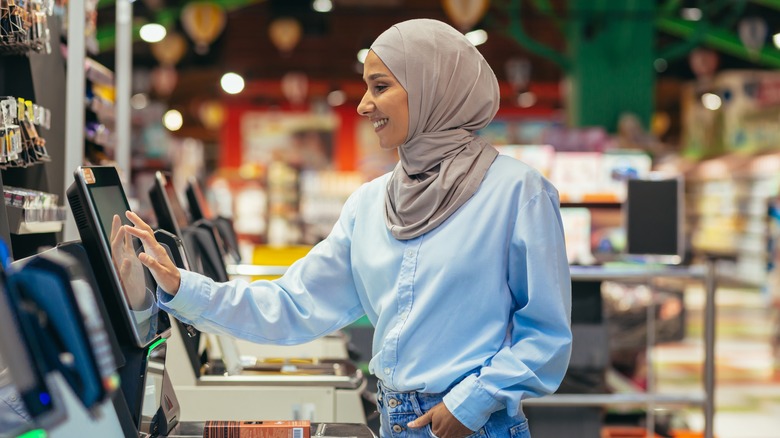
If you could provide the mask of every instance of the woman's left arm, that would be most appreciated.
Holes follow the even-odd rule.
[[[488,419],[491,413],[506,407],[510,416],[519,413],[523,399],[542,396],[554,392],[560,384],[567,369],[571,351],[571,283],[557,193],[549,185],[519,208],[509,252],[508,278],[516,309],[511,317],[510,342],[497,352],[485,366],[456,385],[444,399],[445,405],[459,421],[472,430],[478,430]]]

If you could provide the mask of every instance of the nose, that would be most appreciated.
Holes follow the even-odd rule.
[[[359,115],[363,116],[367,116],[373,111],[374,107],[373,102],[370,95],[368,89],[364,94],[358,106],[357,107],[357,111]]]

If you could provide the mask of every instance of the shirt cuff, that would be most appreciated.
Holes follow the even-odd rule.
[[[202,314],[208,306],[210,298],[210,292],[209,283],[205,277],[183,269],[179,269],[180,277],[181,278],[178,292],[174,295],[169,294],[159,287],[157,289],[159,304],[167,311],[172,311],[176,314],[187,317],[198,316]]]
[[[455,386],[449,393],[444,396],[443,401],[448,410],[465,426],[474,431],[479,430],[488,420],[493,412],[497,411],[504,407],[502,403],[498,401],[486,390],[482,386],[475,374],[468,376]]]

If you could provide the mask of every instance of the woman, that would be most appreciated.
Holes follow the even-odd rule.
[[[146,251],[139,257],[159,281],[161,308],[205,331],[224,333],[258,342],[285,344],[306,342],[339,329],[366,314],[375,328],[370,370],[381,380],[377,400],[382,416],[382,436],[420,436],[461,437],[474,435],[530,437],[520,401],[554,392],[566,371],[570,350],[570,283],[556,190],[536,172],[520,162],[501,155],[473,132],[488,125],[498,109],[499,97],[496,77],[475,47],[449,25],[433,20],[411,20],[389,28],[374,42],[365,63],[363,76],[368,88],[357,110],[373,123],[382,148],[397,148],[401,159],[394,171],[362,186],[348,200],[331,234],[277,281],[217,283],[195,274],[177,270],[154,240],[149,227],[130,211],[127,216],[136,226],[122,228],[143,241]]]

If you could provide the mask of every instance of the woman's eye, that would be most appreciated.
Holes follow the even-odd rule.
[[[388,87],[385,85],[378,85],[374,86],[374,91],[375,93],[379,93],[385,90]]]

